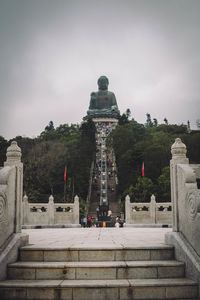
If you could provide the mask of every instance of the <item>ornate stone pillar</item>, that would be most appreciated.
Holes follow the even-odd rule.
[[[15,195],[15,232],[17,233],[21,232],[21,218],[22,210],[21,212],[22,206],[23,184],[23,165],[21,161],[21,150],[18,146],[16,141],[12,141],[11,146],[8,147],[7,152],[6,154],[7,158],[6,162],[4,162],[4,166],[15,166],[16,170],[16,176]]]
[[[54,223],[54,199],[53,195],[50,195],[48,205],[48,223],[49,225],[53,225]]]
[[[79,224],[79,197],[76,195],[74,198],[74,222],[75,224]]]
[[[179,231],[179,219],[178,200],[178,188],[177,181],[178,183],[177,172],[177,165],[180,164],[189,164],[189,161],[186,155],[187,150],[185,144],[183,144],[180,138],[176,138],[174,143],[171,148],[172,158],[170,162],[170,171],[171,191],[171,198],[172,204],[173,210],[172,208],[173,220],[173,231]]]
[[[24,225],[28,224],[28,220],[29,208],[28,196],[25,194],[23,198],[22,205],[22,225]]]
[[[151,197],[150,208],[150,214],[151,220],[153,224],[156,224],[156,203],[155,196],[153,193]]]
[[[130,204],[130,197],[128,194],[125,198],[125,212],[126,224],[127,224],[131,223],[130,212],[131,214],[130,209],[131,209]]]

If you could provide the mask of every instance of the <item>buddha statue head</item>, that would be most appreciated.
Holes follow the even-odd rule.
[[[97,83],[100,91],[101,90],[107,90],[108,89],[109,81],[107,77],[106,76],[102,76],[98,79]]]

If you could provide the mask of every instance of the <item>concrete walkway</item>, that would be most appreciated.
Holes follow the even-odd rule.
[[[164,238],[166,233],[172,230],[171,228],[125,228],[127,227],[118,229],[114,228],[79,228],[39,229],[24,229],[22,233],[27,233],[29,236],[29,244],[31,245],[26,247],[43,248],[92,248],[96,249],[107,248],[118,248],[141,247],[146,247],[165,246],[165,242]]]

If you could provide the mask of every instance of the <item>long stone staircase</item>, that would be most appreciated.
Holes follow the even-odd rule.
[[[48,300],[114,300],[141,299],[196,299],[198,294],[198,287],[196,282],[190,279],[184,278],[184,263],[174,260],[174,249],[168,245],[145,247],[105,247],[98,249],[94,247],[62,248],[51,247],[45,248],[28,245],[20,249],[19,256],[19,261],[8,265],[8,280],[0,282],[0,299],[37,300],[43,299]]]

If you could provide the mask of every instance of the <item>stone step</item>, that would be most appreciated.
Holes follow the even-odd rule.
[[[198,287],[196,282],[190,279],[176,278],[171,279],[152,279],[110,280],[33,280],[8,280],[0,282],[0,299],[8,300],[12,299],[13,300],[31,300],[35,299],[39,300],[44,299],[49,300],[53,300],[57,299],[62,300],[118,300],[141,299],[146,300],[155,299],[192,299],[197,298],[198,292]]]
[[[98,280],[101,279],[131,279],[154,278],[169,278],[184,277],[184,263],[180,262],[167,260],[168,261],[115,261],[111,262],[107,261],[99,262],[19,262],[8,265],[8,279],[22,279],[39,280],[52,279],[50,280],[59,279],[68,279],[81,280],[85,279],[89,280],[94,279]]]
[[[122,248],[111,246],[113,247],[96,247],[90,248],[82,246],[79,248],[57,248],[53,247],[43,248],[28,246],[26,246],[20,249],[20,261],[49,261],[53,262],[58,261],[96,261],[133,261],[140,260],[138,261],[151,260],[170,260],[174,259],[174,250],[172,246],[162,245],[164,246],[149,247],[130,247]]]

